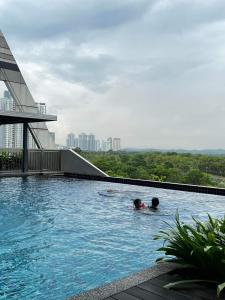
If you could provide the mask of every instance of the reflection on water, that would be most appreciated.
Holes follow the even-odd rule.
[[[225,198],[217,196],[188,193],[158,189],[90,181],[61,178],[30,177],[26,178],[0,178],[0,299],[64,299],[69,296],[125,276],[152,265],[159,254],[155,251],[161,245],[161,241],[154,241],[153,237],[160,229],[165,228],[165,221],[173,224],[173,217],[178,207],[182,220],[191,222],[191,215],[204,220],[209,212],[214,216],[223,216]],[[159,211],[141,213],[133,209],[133,199],[140,198],[149,205],[153,196],[159,197],[160,201]]]

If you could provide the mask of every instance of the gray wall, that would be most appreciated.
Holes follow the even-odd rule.
[[[71,173],[85,175],[92,175],[106,177],[109,176],[85,159],[75,152],[73,150],[69,149],[70,150],[61,150],[61,171],[68,173]]]

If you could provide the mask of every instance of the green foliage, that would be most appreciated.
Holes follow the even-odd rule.
[[[166,261],[176,262],[180,264],[192,266],[198,270],[202,275],[201,280],[213,281],[218,283],[218,295],[225,287],[225,283],[222,282],[225,280],[225,218],[221,219],[213,219],[209,214],[207,222],[201,222],[193,218],[194,224],[192,225],[182,224],[179,219],[179,215],[177,213],[175,220],[175,228],[170,227],[169,231],[160,231],[159,235],[154,238],[157,239],[163,239],[164,243],[164,246],[157,250],[165,252],[165,258],[169,257]],[[180,282],[174,282],[166,287],[171,287],[176,285]]]
[[[175,152],[162,153],[158,152],[135,153],[119,152],[113,152],[111,151],[106,153],[102,152],[98,153],[94,153],[80,152],[83,156],[105,172],[112,176],[119,177],[135,178],[139,179],[163,181],[199,185],[212,186],[225,187],[225,157],[201,155],[196,155],[187,153],[183,154],[179,154]]]
[[[201,172],[199,169],[194,169],[192,170],[188,171],[184,178],[185,179],[184,182],[187,183],[192,183],[194,185],[210,185],[211,183],[211,181],[209,175]]]
[[[2,151],[1,153],[0,151],[0,170],[8,170],[18,168],[18,169],[21,168],[22,158],[22,154],[18,153],[11,153],[6,151]]]

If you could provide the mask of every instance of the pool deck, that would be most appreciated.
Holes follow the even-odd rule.
[[[191,284],[181,285],[175,289],[166,290],[163,286],[168,283],[184,279],[185,270],[176,265],[168,264],[160,264],[153,267],[133,275],[127,278],[113,282],[99,288],[93,289],[85,293],[69,298],[69,300],[141,300],[169,300],[211,300],[218,299],[216,296],[216,290],[215,286],[207,286],[203,284]],[[219,299],[221,300],[225,300],[224,293]]]

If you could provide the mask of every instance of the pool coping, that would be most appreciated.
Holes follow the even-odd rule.
[[[178,264],[172,263],[161,262],[151,267],[139,272],[135,273],[130,276],[117,280],[105,285],[90,290],[71,297],[67,298],[67,300],[102,300],[116,294],[142,283],[146,281],[156,277],[174,270],[180,267]]]
[[[115,177],[107,176],[107,177],[92,175],[83,174],[69,173],[65,172],[63,176],[68,177],[80,179],[91,180],[107,182],[124,184],[140,186],[159,188],[164,189],[180,191],[189,192],[208,194],[221,196],[225,196],[225,188],[214,187],[208,186],[193,185],[187,184],[178,183],[164,182],[148,180],[138,179],[129,178]]]

